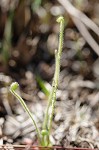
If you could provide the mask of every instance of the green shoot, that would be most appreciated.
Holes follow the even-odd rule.
[[[39,85],[44,94],[48,97],[49,97],[50,93],[48,89],[46,87],[45,83],[41,78],[41,77],[37,75],[37,77],[36,78]]]
[[[45,116],[42,129],[40,133],[40,131],[38,127],[37,126],[36,122],[35,122],[31,113],[26,105],[24,101],[16,92],[16,91],[18,87],[19,86],[17,82],[11,84],[10,89],[11,93],[19,100],[24,109],[28,114],[31,119],[32,119],[33,125],[35,125],[35,126],[37,133],[39,142],[41,146],[49,146],[51,145],[50,138],[50,133],[52,125],[52,121],[53,117],[55,104],[56,100],[56,94],[58,86],[60,70],[60,63],[61,55],[63,47],[63,40],[64,24],[64,19],[61,15],[57,20],[57,21],[60,25],[60,29],[59,42],[58,50],[55,50],[55,71],[53,80],[52,85],[52,89],[49,96],[47,109],[46,110]],[[49,114],[49,110],[51,107],[51,111]]]

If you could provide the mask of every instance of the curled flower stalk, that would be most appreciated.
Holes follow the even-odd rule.
[[[16,91],[18,89],[19,85],[17,82],[15,82],[11,84],[10,89],[11,93],[18,99],[24,109],[27,113],[31,119],[33,123],[33,124],[35,127],[37,132],[39,143],[41,143],[41,134],[38,127],[37,126],[37,125],[32,115],[32,114],[24,101],[21,97]]]

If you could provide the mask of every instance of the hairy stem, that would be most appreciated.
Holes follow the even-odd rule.
[[[48,131],[50,135],[50,133],[52,123],[52,119],[53,117],[55,104],[56,98],[56,93],[58,85],[59,76],[60,70],[60,61],[63,45],[63,40],[64,24],[64,19],[63,17],[59,17],[57,20],[58,23],[60,23],[60,30],[59,41],[59,45],[58,50],[59,51],[55,50],[55,71],[53,80],[52,84],[52,88],[49,98],[49,100],[45,115],[44,123],[43,125],[43,129],[49,130]],[[49,116],[49,109],[51,106],[51,112]]]
[[[33,124],[35,127],[36,128],[37,134],[38,135],[38,140],[39,140],[39,142],[41,144],[41,134],[39,128],[37,127],[37,125],[32,115],[32,114],[23,99],[20,97],[21,96],[16,93],[16,91],[15,91],[18,88],[18,83],[16,82],[11,84],[11,86],[10,86],[10,90],[12,94],[14,95],[20,102],[25,111],[27,112],[28,115],[29,115],[29,117],[30,117],[33,123]],[[14,89],[14,87],[16,88]],[[15,86],[16,86],[16,87]]]

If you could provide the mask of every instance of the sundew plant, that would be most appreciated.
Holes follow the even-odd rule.
[[[50,140],[50,136],[52,124],[53,117],[55,104],[56,100],[56,94],[58,86],[60,70],[60,62],[63,46],[63,40],[64,24],[64,20],[63,16],[59,16],[61,17],[58,17],[57,21],[60,25],[59,41],[58,50],[55,50],[55,70],[53,79],[52,84],[52,89],[49,96],[48,103],[45,114],[43,125],[41,131],[38,127],[34,119],[32,114],[22,98],[21,97],[16,91],[18,89],[19,85],[17,82],[12,83],[10,87],[10,90],[13,95],[19,100],[22,106],[27,113],[31,119],[33,123],[33,124],[35,127],[37,132],[38,140],[40,146],[50,146],[51,144]],[[50,112],[49,110],[50,108]]]

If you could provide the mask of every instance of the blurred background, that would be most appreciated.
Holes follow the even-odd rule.
[[[36,121],[41,129],[44,115],[44,111],[46,107],[53,77],[55,64],[54,57],[54,52],[58,47],[59,24],[57,24],[56,20],[58,16],[63,15],[65,19],[64,42],[63,51],[61,61],[61,67],[60,80],[57,95],[57,100],[55,108],[55,114],[53,120],[51,140],[53,145],[61,145],[69,147],[78,147],[99,148],[99,59],[98,55],[99,45],[99,1],[97,0],[58,0],[0,0],[0,144],[37,144],[37,139],[35,129],[32,125],[31,121],[20,105],[18,101],[10,94],[9,89],[10,84],[14,81],[17,81],[20,85],[20,90],[18,91],[32,112]]]

